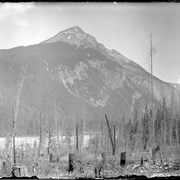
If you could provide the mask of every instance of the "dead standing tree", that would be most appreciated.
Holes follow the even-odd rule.
[[[70,153],[69,154],[69,164],[68,171],[69,173],[74,171],[74,170],[76,167],[75,163],[76,159],[76,154]],[[76,132],[76,145],[75,150],[76,148],[76,153],[80,152],[79,151],[79,125],[77,121],[76,126],[75,132],[76,130],[75,134]]]
[[[13,129],[12,134],[13,146],[12,151],[13,149],[12,155],[13,153],[13,162],[12,167],[16,165],[15,149],[15,137],[16,123],[18,115],[20,103],[20,98],[22,91],[25,79],[26,72],[27,66],[27,62],[23,70],[23,73],[22,78],[20,83],[18,93],[16,97],[15,104],[15,106],[13,110],[12,111],[12,121]]]
[[[76,151],[80,150],[79,149],[79,145],[78,132],[78,123],[77,121],[76,128]]]
[[[114,126],[114,137],[113,137],[110,126],[106,113],[105,116],[106,122],[107,124],[108,132],[110,139],[112,147],[112,155],[115,155],[116,147],[116,138],[115,125]]]
[[[69,166],[68,171],[69,173],[74,171],[75,167],[75,154],[70,153],[69,156]],[[79,133],[78,130],[79,132],[78,125],[78,121],[76,124],[76,151],[78,154],[79,148]]]
[[[112,155],[115,155],[116,149],[116,133],[115,124],[114,127],[114,133],[115,134],[112,135],[111,130],[108,119],[106,114],[105,113],[106,124],[107,122],[108,132],[109,134],[112,147]],[[126,152],[122,152],[121,154],[121,158],[120,163],[121,165],[125,165],[126,161]],[[114,137],[111,136],[113,136],[114,135]]]
[[[38,157],[40,157],[42,148],[42,137],[43,139],[42,134],[42,121],[41,110],[40,112],[40,117],[39,115],[40,121],[40,125],[39,134],[40,132],[39,137],[39,144],[38,153]]]
[[[100,178],[101,177],[101,173],[103,169],[106,162],[106,156],[104,152],[102,154],[101,152],[101,157],[102,157],[101,161],[96,165],[94,170],[95,174],[95,178]]]
[[[49,161],[51,164],[52,160],[52,156],[53,156],[51,151],[52,141],[52,135],[50,130],[49,129],[48,136],[48,149],[47,153],[49,157]]]

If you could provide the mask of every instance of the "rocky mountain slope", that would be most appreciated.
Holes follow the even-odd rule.
[[[127,58],[115,50],[110,50],[106,48],[101,44],[92,36],[86,33],[80,28],[76,26],[62,31],[53,37],[38,44],[25,47],[18,47],[6,50],[0,50],[0,80],[1,118],[5,128],[10,122],[11,110],[15,103],[15,96],[17,96],[19,85],[24,73],[25,79],[20,98],[21,102],[20,107],[20,111],[18,117],[18,127],[24,131],[30,131],[31,127],[37,130],[39,111],[43,112],[43,119],[46,124],[52,125],[54,121],[54,109],[56,109],[57,118],[61,126],[64,124],[72,125],[72,122],[83,119],[87,122],[97,122],[103,120],[105,113],[109,113],[112,121],[120,121],[122,114],[127,118],[131,118],[135,108],[137,108],[139,113],[139,119],[144,111],[146,103],[149,107],[151,104],[150,74],[133,61]],[[173,102],[175,111],[180,108],[180,96],[179,89],[174,85],[164,82],[153,76],[154,88],[154,96],[155,106],[157,106],[164,96],[169,105]]]

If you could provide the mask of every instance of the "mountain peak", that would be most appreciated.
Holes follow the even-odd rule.
[[[41,43],[50,43],[59,42],[57,41],[65,42],[72,45],[76,45],[77,47],[82,46],[87,47],[91,47],[95,48],[98,44],[98,43],[94,37],[89,34],[85,33],[79,26],[74,26],[60,32],[51,38],[44,41]]]
[[[41,43],[50,43],[59,42],[63,42],[67,43],[71,45],[75,45],[77,47],[82,47],[86,48],[89,47],[98,50],[102,54],[111,58],[113,57],[113,59],[117,62],[121,64],[123,63],[127,63],[132,62],[132,61],[125,57],[117,51],[113,49],[111,50],[108,49],[103,45],[97,42],[97,40],[91,35],[85,32],[78,26],[75,26],[71,27],[59,32],[59,33],[49,39],[46,40]]]
[[[70,28],[67,29],[69,30],[77,32],[85,32],[78,26],[74,26]]]
[[[71,33],[75,33],[84,34],[85,32],[78,26],[74,26],[72,27],[71,27],[59,32],[58,34],[67,33],[65,34]]]

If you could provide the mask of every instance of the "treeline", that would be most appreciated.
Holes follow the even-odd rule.
[[[166,101],[164,97],[163,100],[159,105],[159,106],[155,112],[154,110],[154,120],[153,117],[153,113],[151,108],[149,108],[146,104],[144,111],[143,117],[142,118],[138,117],[138,111],[136,108],[134,111],[133,119],[129,119],[128,123],[127,124],[123,123],[126,121],[124,117],[125,116],[122,116],[119,130],[120,132],[118,138],[120,141],[121,147],[129,151],[141,150],[145,150],[153,147],[159,145],[161,148],[166,147],[179,147],[180,143],[180,116],[178,112],[174,112],[172,107],[167,107]],[[154,132],[153,130],[153,123],[154,125]],[[154,137],[153,136],[153,131],[154,133]],[[154,141],[153,143],[153,137]]]
[[[176,151],[178,153],[180,145],[180,116],[178,112],[174,112],[172,106],[167,106],[165,98],[161,102],[158,107],[154,112],[154,117],[152,109],[145,105],[143,116],[140,117],[136,108],[134,110],[133,117],[127,121],[123,115],[118,122],[113,121],[109,115],[108,118],[109,124],[108,127],[104,119],[99,126],[99,135],[98,132],[91,142],[91,147],[94,142],[94,150],[97,151],[102,149],[112,155],[114,150],[116,154],[124,151],[129,152],[146,151],[150,148],[156,147],[159,145],[161,149],[166,151],[167,154],[169,149],[172,154]],[[152,129],[154,124],[154,130]],[[109,125],[110,131],[108,128]],[[98,126],[98,124],[95,125]]]

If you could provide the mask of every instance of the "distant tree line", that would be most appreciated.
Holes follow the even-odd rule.
[[[126,150],[128,150],[133,151],[137,149],[141,150],[145,150],[151,147],[155,145],[157,146],[158,145],[163,148],[164,147],[178,147],[180,144],[180,116],[177,112],[173,112],[173,108],[171,107],[167,107],[166,101],[164,97],[163,99],[164,100],[160,103],[154,116],[154,145],[153,144],[153,129],[152,109],[148,108],[146,104],[143,116],[140,121],[138,115],[138,111],[136,108],[134,112],[133,122],[130,118],[127,124],[123,124],[124,120],[124,117],[122,117],[121,126],[124,126],[120,128],[123,130],[123,131],[121,139],[124,138],[125,146]]]
[[[83,148],[83,141],[85,133],[92,137],[90,137],[88,150],[92,152],[105,151],[111,154],[113,150],[115,154],[123,151],[127,151],[134,152],[138,150],[146,150],[153,146],[153,126],[152,109],[145,104],[143,116],[139,114],[140,111],[135,107],[132,117],[127,120],[122,112],[119,119],[114,120],[109,114],[108,117],[110,132],[108,128],[103,113],[101,119],[87,120],[88,113],[86,108],[82,109],[79,115],[75,114],[69,114],[67,118],[65,112],[57,107],[57,109],[52,108],[48,110],[39,110],[35,109],[32,111],[27,113],[33,119],[30,121],[27,119],[18,119],[21,124],[21,131],[16,131],[16,134],[20,135],[29,136],[33,135],[40,136],[41,142],[43,142],[45,137],[50,140],[52,136],[58,135],[57,131],[58,132],[66,136],[65,142],[69,151],[75,149],[75,145],[72,145],[72,136],[76,134],[76,127],[78,124],[79,148],[80,152]],[[173,147],[176,149],[180,147],[180,116],[179,112],[175,112],[172,106],[173,105],[167,106],[166,100],[164,97],[162,101],[154,112],[154,141],[156,145],[160,145],[161,148],[164,149],[163,147],[169,148]],[[1,131],[1,136],[11,136],[12,121],[12,117],[10,113],[12,109],[8,106],[2,106],[0,110],[0,114],[2,118],[1,122],[1,127],[4,127]],[[24,106],[22,106],[19,114],[26,114]],[[17,129],[19,128],[17,123]]]

